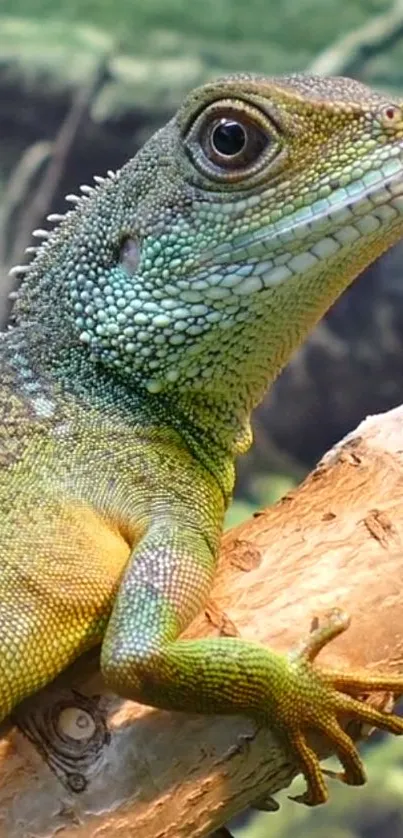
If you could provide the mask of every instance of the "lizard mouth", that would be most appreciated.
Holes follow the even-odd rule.
[[[209,267],[197,275],[197,280],[204,285],[204,297],[216,298],[217,277],[221,277],[218,286],[230,290],[233,294],[242,296],[272,287],[294,276],[314,269],[321,262],[336,255],[342,248],[359,246],[360,241],[369,237],[383,238],[388,231],[402,226],[403,216],[403,146],[399,144],[394,151],[394,156],[390,157],[390,148],[385,154],[390,158],[345,187],[336,188],[330,195],[292,213],[276,222],[228,241],[203,254],[203,264],[209,263]]]

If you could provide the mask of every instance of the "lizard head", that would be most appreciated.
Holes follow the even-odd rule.
[[[218,406],[232,423],[226,404],[246,415],[261,398],[266,387],[317,320],[358,273],[403,233],[403,117],[401,108],[352,80],[296,76],[274,79],[245,75],[220,79],[191,92],[177,114],[116,174],[88,190],[42,245],[23,282],[16,308],[17,322],[40,321],[49,338],[63,330],[63,345],[80,346],[92,362],[103,365],[150,394],[169,393],[191,405]]]

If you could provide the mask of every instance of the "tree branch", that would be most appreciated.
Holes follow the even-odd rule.
[[[372,17],[361,26],[343,36],[328,47],[314,59],[309,68],[309,72],[320,75],[336,75],[359,76],[368,61],[375,56],[391,50],[395,43],[403,37],[403,0],[396,0],[386,12]]]
[[[0,327],[4,328],[9,315],[8,295],[16,283],[15,278],[9,276],[8,272],[31,241],[33,230],[43,223],[54,199],[63,176],[67,160],[74,144],[89,117],[91,107],[99,91],[109,77],[109,64],[111,55],[107,53],[98,61],[89,80],[85,82],[75,95],[70,108],[61,125],[54,142],[37,142],[25,151],[11,176],[0,211],[0,277],[3,273],[0,300]],[[44,168],[33,195],[30,195],[32,183]]]
[[[266,730],[257,730],[251,721],[239,718],[205,717],[159,712],[97,693],[100,684],[89,678],[83,687],[83,660],[67,677],[26,704],[16,718],[27,736],[14,727],[0,744],[0,838],[21,838],[57,834],[59,838],[100,838],[106,836],[149,838],[198,838],[209,834],[256,800],[263,801],[288,783],[298,771],[275,737]],[[321,653],[320,662],[345,669],[367,667],[397,672],[403,661],[403,407],[367,421],[328,454],[297,491],[223,538],[221,563],[211,601],[186,634],[190,637],[238,631],[243,637],[266,643],[278,650],[287,649],[307,633],[313,620],[336,605],[349,611],[353,619],[350,629]],[[328,753],[326,743],[316,737],[313,744],[320,754]],[[378,704],[385,706],[387,697],[379,696]],[[72,692],[71,685],[79,686],[80,692]]]

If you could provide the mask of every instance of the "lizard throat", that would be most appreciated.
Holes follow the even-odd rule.
[[[188,281],[184,277],[176,291],[176,307],[148,319],[147,326],[153,336],[165,342],[160,364],[153,355],[150,366],[146,360],[142,368],[143,382],[151,393],[180,390],[217,396],[219,413],[220,390],[227,391],[231,387],[233,401],[236,397],[247,413],[260,401],[271,379],[267,370],[278,372],[288,360],[295,347],[338,295],[361,270],[400,236],[403,213],[403,149],[398,145],[393,156],[351,183],[277,221],[228,240],[203,252]],[[275,341],[276,325],[291,316],[297,327],[288,340],[286,327],[280,342]],[[295,297],[289,292],[295,284]]]

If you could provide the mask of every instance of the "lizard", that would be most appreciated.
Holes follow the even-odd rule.
[[[300,800],[310,806],[325,802],[328,792],[321,765],[306,735],[312,729],[327,735],[342,764],[344,782],[359,786],[366,778],[356,746],[340,725],[341,714],[401,735],[403,720],[368,705],[361,695],[380,689],[403,693],[403,675],[333,671],[314,662],[319,650],[348,625],[340,611],[298,648],[283,654],[236,636],[183,640],[180,635],[205,604],[214,576],[225,511],[233,494],[235,459],[252,444],[250,416],[273,380],[313,326],[360,271],[403,236],[403,112],[400,106],[353,80],[295,75],[273,78],[243,73],[211,81],[189,93],[177,113],[121,169],[84,186],[65,215],[49,215],[53,228],[34,232],[41,241],[30,264],[13,269],[21,276],[9,328],[0,338],[0,718],[6,718],[21,701],[47,684],[87,650],[100,645],[100,667],[106,684],[118,695],[157,707],[185,712],[243,714],[276,731],[300,767],[308,785]]]

